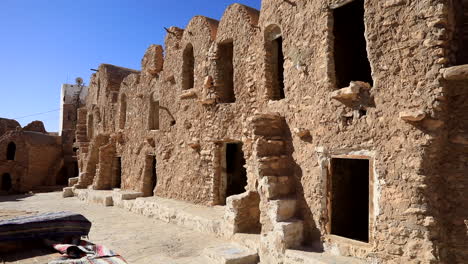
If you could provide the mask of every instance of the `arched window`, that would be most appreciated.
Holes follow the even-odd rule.
[[[120,109],[119,124],[119,128],[124,130],[126,121],[127,103],[126,96],[125,94],[122,94],[120,100]]]
[[[217,82],[221,83],[221,88],[218,94],[218,99],[220,103],[232,103],[236,100],[234,92],[234,67],[233,63],[234,55],[234,49],[233,40],[225,42],[219,44],[218,49],[219,58],[217,62]]]
[[[158,130],[159,128],[159,101],[154,99],[154,94],[153,92],[150,96],[149,101],[149,105],[148,124],[148,129],[151,130]]]
[[[193,46],[189,43],[185,48],[183,54],[183,59],[182,80],[182,89],[185,90],[190,89],[194,87],[195,62]]]
[[[10,174],[6,173],[2,175],[1,184],[1,190],[3,191],[7,191],[11,190],[12,186],[12,180]]]
[[[7,147],[7,160],[15,160],[16,150],[16,144],[14,142],[10,142]]]
[[[267,57],[266,58],[266,71],[267,82],[266,86],[267,88],[268,98],[272,100],[280,100],[285,98],[284,86],[284,62],[283,43],[283,39],[282,35],[281,30],[277,25],[270,25],[265,31],[265,45]]]

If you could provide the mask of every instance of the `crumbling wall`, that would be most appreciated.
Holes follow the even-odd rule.
[[[35,120],[37,121],[33,121],[24,127],[23,128],[24,131],[30,131],[42,133],[47,133],[47,132],[44,126],[43,122],[39,121]]]
[[[0,118],[0,136],[1,136],[6,132],[10,130],[14,130],[18,127],[21,127],[21,125],[15,120],[3,118]]]

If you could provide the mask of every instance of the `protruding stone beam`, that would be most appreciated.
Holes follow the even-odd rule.
[[[310,130],[302,128],[296,128],[295,127],[294,132],[299,138],[303,139],[308,137],[312,137],[311,136]]]
[[[424,111],[420,110],[415,110],[417,111],[403,111],[399,113],[399,115],[400,119],[401,119],[408,122],[417,122],[421,121],[426,117],[426,113]]]
[[[468,80],[468,64],[463,65],[455,66],[443,69],[442,71],[444,79],[451,81]]]
[[[330,97],[339,101],[356,101],[360,99],[360,95],[363,90],[370,90],[371,86],[367,83],[358,81],[352,81],[349,86],[335,91],[331,93]]]
[[[188,91],[187,91],[183,93],[180,95],[180,99],[186,99],[193,98],[197,97],[197,93],[195,91],[191,90],[190,90]]]

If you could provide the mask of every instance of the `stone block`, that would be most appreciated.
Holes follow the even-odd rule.
[[[403,111],[399,113],[399,116],[401,120],[412,122],[417,122],[422,120],[426,117],[426,113],[424,111],[420,110],[417,110],[413,111]]]
[[[296,199],[280,199],[276,200],[271,200],[269,201],[267,207],[268,205],[267,211],[268,215],[273,222],[279,222],[287,220],[293,218],[295,214],[296,210]]]
[[[79,177],[72,177],[74,178],[69,178],[68,181],[68,186],[70,186],[70,187],[78,183],[79,179]]]
[[[203,254],[213,261],[213,263],[220,264],[253,264],[258,263],[259,259],[257,252],[235,244],[225,244],[223,245],[215,246],[207,248],[204,250]]]
[[[350,82],[349,86],[332,92],[330,96],[334,99],[341,101],[355,101],[359,99],[359,96],[362,89],[370,89],[370,85],[366,83],[362,82]]]
[[[327,264],[331,263],[338,264],[362,264],[369,263],[364,260],[350,257],[329,255],[325,253],[320,253],[289,249],[285,251],[284,264],[303,264],[307,263],[322,264]]]
[[[277,234],[281,241],[281,245],[284,245],[285,249],[295,248],[300,246],[303,240],[303,221],[299,220],[294,220],[286,222],[280,222],[275,224],[273,232]]]
[[[63,187],[62,196],[63,198],[72,197],[74,196],[73,189],[73,187],[65,187],[64,189]]]
[[[464,64],[466,65],[452,66],[454,67],[445,68],[443,71],[443,75],[444,79],[452,81],[464,80],[468,80],[468,64]]]
[[[277,198],[281,196],[287,195],[293,192],[293,189],[292,182],[289,176],[264,176],[260,181],[260,189],[265,197],[268,199],[273,199]]]

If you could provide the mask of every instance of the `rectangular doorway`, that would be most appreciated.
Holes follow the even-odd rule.
[[[223,148],[224,152],[224,165],[224,184],[225,186],[224,203],[226,198],[232,195],[240,194],[245,192],[245,188],[247,184],[247,175],[246,168],[244,167],[246,163],[242,149],[242,143],[238,142],[232,143],[225,143]]]
[[[347,238],[364,242],[369,242],[370,196],[370,168],[371,164],[369,159],[340,158],[332,158],[330,167],[329,188],[330,232],[331,234]]]
[[[121,184],[122,168],[121,157],[115,157],[112,166],[112,172],[113,176],[112,179],[112,188],[121,188]]]
[[[155,194],[155,189],[157,185],[157,172],[156,168],[157,164],[156,156],[151,156],[152,158],[151,175],[151,193],[153,197]]]

